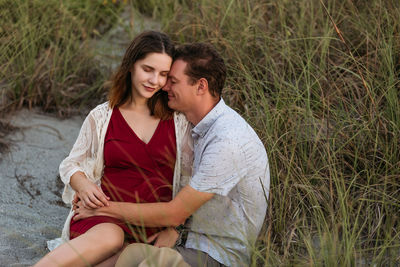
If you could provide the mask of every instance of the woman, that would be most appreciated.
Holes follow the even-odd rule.
[[[84,122],[77,140],[70,154],[60,165],[60,175],[65,185],[63,196],[64,202],[69,203],[80,200],[84,206],[93,209],[108,205],[108,201],[143,202],[170,201],[182,177],[190,175],[190,167],[191,149],[189,145],[190,137],[190,127],[182,114],[173,113],[167,106],[167,96],[160,89],[165,85],[172,60],[173,44],[165,34],[151,31],[140,34],[135,38],[127,50],[120,67],[113,79],[113,84],[109,93],[109,102],[100,105],[91,111]],[[72,208],[62,232],[62,241],[67,241],[45,256],[35,266],[49,266],[53,265],[70,266],[86,266],[100,263],[104,266],[113,266],[120,251],[126,242],[145,242],[150,235],[156,236],[159,229],[136,227],[110,217],[97,216],[75,221]]]

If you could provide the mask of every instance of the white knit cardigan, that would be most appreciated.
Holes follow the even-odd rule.
[[[91,111],[84,121],[77,139],[68,157],[61,162],[59,169],[61,179],[65,185],[62,197],[63,201],[67,204],[71,204],[75,192],[70,185],[70,178],[75,172],[80,171],[84,173],[89,180],[100,186],[102,176],[104,167],[104,157],[103,153],[105,136],[112,112],[112,110],[107,102],[99,105]],[[191,135],[191,125],[182,113],[175,112],[173,116],[174,120],[176,137],[176,160],[173,179],[173,198],[176,195],[183,181],[187,182],[192,174],[193,152],[193,143]],[[71,209],[63,228],[61,237],[47,242],[48,247],[51,251],[60,244],[69,240],[69,231],[71,219],[74,213],[71,206]]]

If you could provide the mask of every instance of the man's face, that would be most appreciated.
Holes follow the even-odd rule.
[[[184,72],[187,65],[185,61],[179,59],[174,61],[172,65],[169,73],[167,82],[163,89],[165,91],[168,93],[168,106],[173,109],[180,111],[184,113],[189,111],[194,108],[194,104],[196,99],[196,93],[198,85],[198,82],[192,85],[189,81],[190,79]]]

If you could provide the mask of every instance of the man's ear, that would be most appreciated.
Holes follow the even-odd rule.
[[[207,91],[208,93],[208,83],[207,79],[203,78],[200,78],[198,81],[197,94],[200,95],[204,95]]]

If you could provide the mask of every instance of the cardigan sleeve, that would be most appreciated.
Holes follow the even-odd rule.
[[[183,185],[187,184],[192,174],[193,156],[193,143],[191,135],[191,131],[192,127],[183,114],[175,111],[174,115],[175,129],[176,133],[177,155],[175,169],[174,173],[173,190],[173,197],[175,197]]]
[[[69,155],[60,163],[59,170],[61,179],[65,185],[63,193],[62,198],[65,203],[70,203],[72,200],[75,192],[70,185],[70,179],[72,175],[78,171],[80,171],[84,173],[88,179],[94,181],[93,172],[95,164],[96,158],[96,154],[98,147],[98,140],[96,128],[96,121],[93,116],[93,112],[91,112],[86,118],[83,123],[76,141]]]

